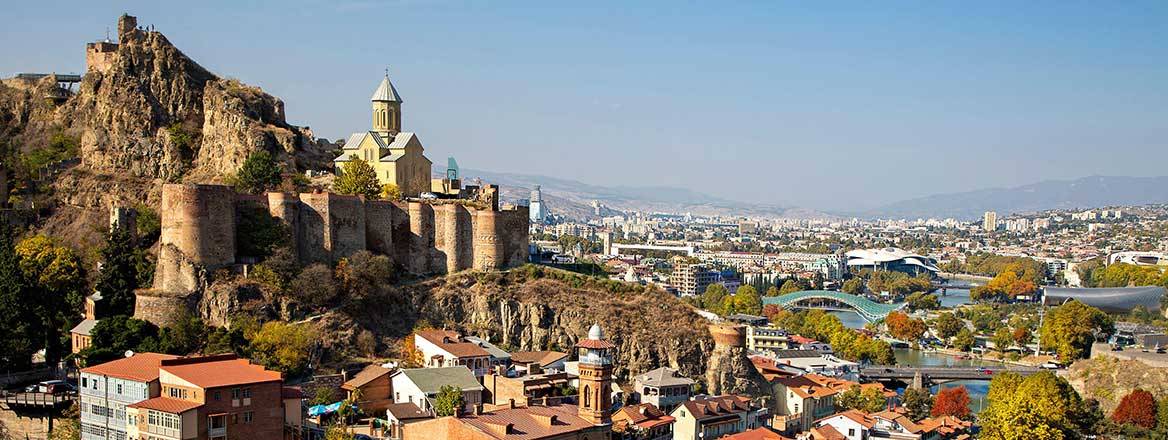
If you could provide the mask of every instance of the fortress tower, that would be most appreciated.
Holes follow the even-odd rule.
[[[612,361],[612,351],[615,347],[612,343],[605,341],[603,332],[598,324],[593,324],[589,331],[587,339],[581,340],[577,345],[579,365],[579,390],[578,416],[596,425],[607,425],[612,423],[611,416],[611,398],[609,394],[611,389],[613,368]]]

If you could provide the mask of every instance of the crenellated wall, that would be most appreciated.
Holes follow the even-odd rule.
[[[137,315],[155,322],[165,321],[169,315],[161,312],[170,306],[181,307],[201,295],[211,274],[216,270],[237,264],[236,230],[238,205],[265,205],[270,215],[285,222],[292,232],[291,244],[301,264],[332,263],[362,250],[388,255],[407,272],[420,275],[450,273],[472,268],[486,270],[510,268],[526,262],[528,250],[528,215],[526,206],[499,210],[454,200],[394,202],[365,200],[358,197],[327,193],[294,194],[274,192],[261,196],[239,195],[227,186],[167,184],[163,188],[161,212],[162,231],[154,288],[138,292]]]

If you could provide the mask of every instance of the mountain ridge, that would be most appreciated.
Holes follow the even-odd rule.
[[[1074,179],[1050,179],[1019,186],[987,188],[968,191],[936,194],[893,202],[874,209],[848,214],[852,216],[892,218],[952,217],[965,220],[979,218],[985,211],[995,211],[1001,216],[1017,213],[1034,212],[1053,209],[1083,209],[1122,205],[1140,205],[1156,203],[1168,203],[1168,176],[1152,176],[1148,177],[1091,175]]]

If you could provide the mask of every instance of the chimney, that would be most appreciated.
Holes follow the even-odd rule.
[[[511,398],[513,399],[509,399],[509,404],[508,402],[509,408],[510,409],[515,409],[515,399]]]
[[[478,403],[474,405],[474,415],[478,416],[483,414],[484,410],[484,405],[482,402],[478,402]]]

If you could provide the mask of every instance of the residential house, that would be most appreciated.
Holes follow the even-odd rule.
[[[543,371],[556,371],[561,372],[565,371],[565,363],[568,359],[568,354],[556,351],[522,351],[511,353],[511,360],[517,371],[523,372],[534,366]]]
[[[670,414],[675,419],[673,440],[689,440],[712,439],[725,435],[737,433],[766,426],[768,410],[752,403],[749,397],[734,395],[711,396],[692,399],[681,404]]]
[[[575,377],[563,372],[541,372],[536,369],[536,372],[522,375],[514,374],[502,374],[490,373],[483,377],[484,394],[483,401],[498,405],[504,405],[512,401],[523,406],[539,404],[546,405],[557,403],[562,400],[574,398],[575,393],[567,389]],[[565,390],[571,393],[565,396]]]
[[[300,430],[302,394],[296,389],[284,387],[280,374],[231,355],[192,357],[183,358],[153,353],[140,353],[130,357],[83,369],[81,375],[81,423],[82,439],[157,440],[284,438],[285,432]]]
[[[694,383],[692,379],[680,376],[677,370],[665,367],[661,367],[634,377],[634,390],[640,394],[641,402],[649,403],[666,412],[670,412],[683,402],[689,400]]]
[[[177,358],[176,356],[156,353],[139,353],[132,356],[81,369],[79,381],[79,400],[81,440],[127,439],[127,427],[126,406],[154,397],[159,395],[161,389],[159,381],[159,367],[162,360]]]
[[[92,337],[91,332],[98,322],[97,315],[97,302],[103,299],[99,291],[86,297],[84,309],[83,320],[70,330],[71,346],[71,352],[75,354],[88,347],[92,344]]]
[[[897,395],[895,391],[887,390],[878,383],[863,384],[838,378],[809,373],[800,376],[781,378],[777,378],[771,381],[777,412],[774,419],[774,426],[781,432],[790,434],[810,429],[816,421],[835,413],[835,397],[857,385],[860,389],[877,388],[881,391],[890,405]]]
[[[346,399],[355,401],[359,409],[366,414],[378,414],[385,411],[393,401],[390,376],[393,370],[377,365],[369,365],[350,379],[342,384],[341,389],[346,392]]]
[[[872,438],[882,438],[902,440],[915,440],[968,439],[971,423],[952,418],[925,419],[919,422],[914,422],[904,415],[904,409],[888,410],[870,414],[857,410],[844,411],[816,422],[817,427],[830,427],[847,440],[864,440]],[[816,439],[813,434],[804,438]]]
[[[577,405],[552,405],[554,406],[505,407],[488,411],[478,411],[456,417],[443,417],[405,425],[402,440],[606,440],[610,440],[611,425],[595,424],[577,414]]]
[[[476,378],[480,378],[490,370],[491,364],[491,355],[486,350],[475,343],[464,340],[458,333],[445,330],[427,330],[415,333],[415,346],[422,356],[421,363],[426,368],[461,366],[468,368]]]
[[[673,430],[674,418],[650,403],[642,403],[626,406],[615,412],[612,417],[614,440],[671,440],[673,436]]]
[[[388,438],[392,440],[400,440],[403,438],[405,425],[421,421],[433,419],[434,415],[431,411],[427,411],[420,409],[416,404],[408,403],[391,403],[386,410],[386,416],[388,423],[385,433]]]
[[[390,377],[394,403],[411,403],[417,405],[421,411],[433,411],[435,406],[435,399],[443,386],[452,386],[458,389],[463,393],[465,405],[462,410],[469,413],[474,407],[482,402],[482,393],[484,388],[470,372],[467,368],[459,366],[424,368],[412,369],[402,369],[393,373]]]
[[[510,368],[511,364],[511,354],[495,345],[487,340],[472,336],[464,336],[463,339],[468,342],[473,343],[484,349],[490,355],[490,360],[489,371],[493,371],[499,367]]]

